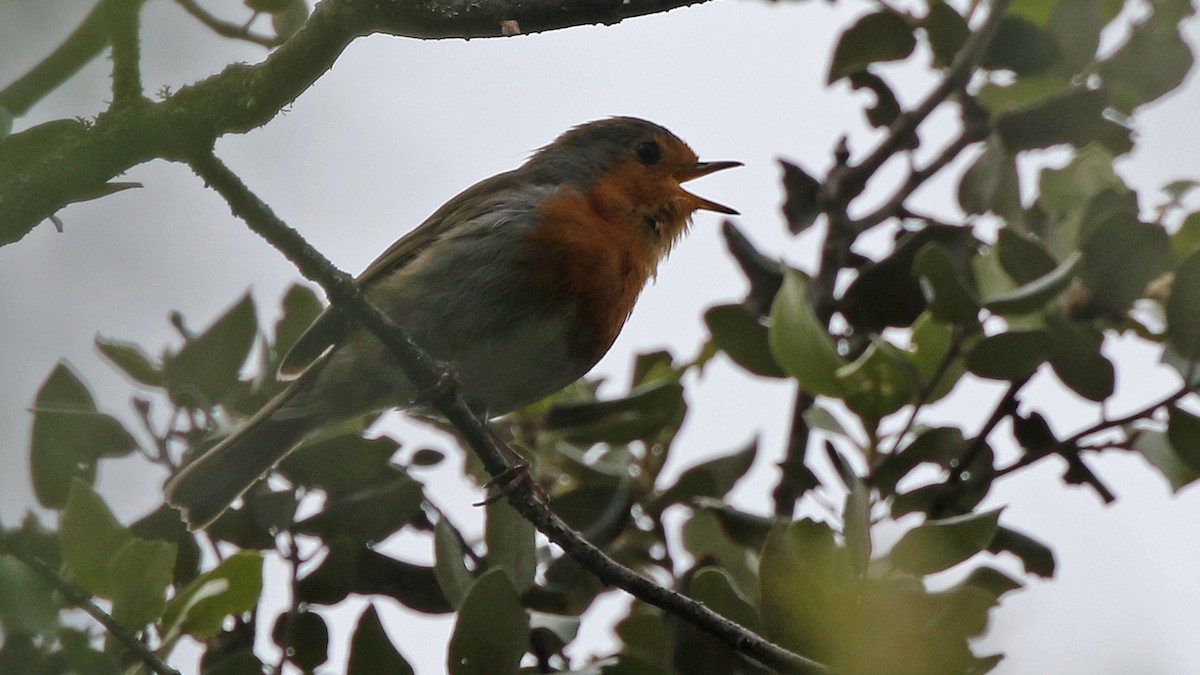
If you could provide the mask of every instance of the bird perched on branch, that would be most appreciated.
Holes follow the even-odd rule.
[[[741,164],[733,161],[702,162],[684,142],[662,126],[640,119],[619,116],[575,126],[535,153],[520,168],[486,179],[457,195],[383,253],[357,278],[368,299],[389,315],[436,360],[453,363],[467,404],[481,415],[501,414],[554,393],[585,374],[610,348],[629,315],[640,292],[699,209],[734,215],[735,210],[685,191],[681,183]],[[419,406],[418,393],[381,342],[330,306],[282,359],[280,375],[292,383],[234,432],[167,482],[166,496],[193,528],[206,526],[312,431],[329,423],[389,408]]]

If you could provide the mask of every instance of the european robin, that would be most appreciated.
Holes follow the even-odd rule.
[[[733,161],[701,162],[684,142],[660,125],[630,117],[616,117],[575,126],[535,153],[517,169],[483,180],[456,196],[384,252],[357,278],[370,300],[396,320],[434,359],[455,364],[465,401],[483,417],[501,414],[545,397],[583,376],[611,348],[640,292],[699,209],[735,215],[735,210],[684,191],[681,183],[741,164]],[[166,496],[193,528],[208,525],[263,474],[321,425],[393,407],[418,408],[418,393],[377,339],[330,307],[314,323],[283,359],[279,374],[292,383],[238,429],[176,475],[166,486]]]

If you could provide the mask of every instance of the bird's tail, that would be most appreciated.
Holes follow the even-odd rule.
[[[295,395],[300,380],[267,404],[249,420],[202,456],[186,466],[167,483],[164,489],[167,502],[181,511],[183,518],[192,530],[204,528],[214,520],[265,473],[290,452],[312,430],[321,424],[321,420],[311,415],[280,415],[278,410]]]

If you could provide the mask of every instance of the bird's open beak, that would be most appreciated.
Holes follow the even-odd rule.
[[[698,162],[692,167],[676,174],[680,183],[685,182],[708,175],[712,173],[726,169],[742,166],[742,162],[734,161],[716,161],[712,162]],[[738,211],[728,207],[683,190],[684,194],[692,200],[695,210],[707,210],[732,215],[739,215]]]

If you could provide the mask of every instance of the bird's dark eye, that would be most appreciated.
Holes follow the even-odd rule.
[[[647,166],[651,166],[659,162],[662,156],[662,150],[658,143],[654,141],[644,141],[636,146],[635,153],[641,163]]]

